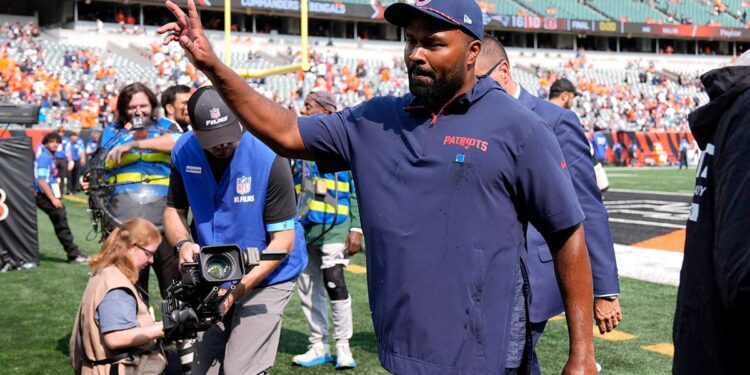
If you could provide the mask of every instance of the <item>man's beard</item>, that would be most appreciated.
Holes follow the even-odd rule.
[[[441,79],[436,78],[435,72],[424,70],[419,66],[415,65],[408,67],[409,87],[410,91],[414,96],[430,98],[448,98],[452,97],[456,94],[463,84],[462,68],[464,64],[460,62],[455,65],[454,69],[447,74],[445,78]],[[415,79],[414,75],[417,74],[428,77],[432,80],[432,83],[427,83]]]
[[[177,123],[180,128],[184,129],[188,129],[190,124],[189,120],[179,118],[175,118],[175,122]]]

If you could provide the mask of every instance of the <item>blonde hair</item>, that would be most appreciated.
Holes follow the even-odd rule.
[[[107,267],[112,266],[116,266],[133,284],[137,281],[139,271],[131,260],[127,251],[134,246],[138,245],[143,246],[149,244],[161,242],[161,234],[155,225],[145,219],[139,218],[135,218],[126,221],[119,227],[112,231],[102,246],[100,253],[94,256],[91,262],[91,266],[94,274]]]

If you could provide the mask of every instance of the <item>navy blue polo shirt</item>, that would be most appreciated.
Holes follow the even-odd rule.
[[[530,221],[543,232],[555,232],[579,224],[584,217],[571,183],[558,143],[549,127],[541,125],[544,121],[506,93],[491,79],[483,78],[467,93],[455,99],[436,117],[421,105],[422,101],[409,94],[402,97],[380,97],[331,115],[298,119],[302,139],[324,172],[352,169],[357,188],[361,218],[366,240],[369,296],[381,364],[390,372],[407,374],[502,373],[504,369],[519,259],[525,250],[525,226]]]

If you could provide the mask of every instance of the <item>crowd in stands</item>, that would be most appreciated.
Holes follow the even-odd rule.
[[[45,42],[37,26],[17,24],[0,26],[0,102],[41,105],[40,123],[42,127],[90,128],[104,126],[115,118],[116,99],[120,88],[126,84],[107,55],[103,56],[85,48],[70,49],[63,55],[62,63],[65,68],[78,73],[69,77],[92,76],[102,84],[95,88],[89,80],[64,78],[57,74],[48,73],[45,64]],[[668,74],[646,60],[631,62],[624,74],[592,66],[582,54],[553,68],[536,67],[535,80],[527,90],[545,98],[549,87],[559,77],[567,78],[576,84],[580,93],[574,108],[588,130],[607,129],[640,130],[668,129],[685,130],[687,126],[687,115],[706,101],[697,74],[678,73]],[[267,79],[256,79],[250,81],[261,93],[293,110],[300,108],[302,99],[310,91],[323,90],[335,93],[341,107],[355,105],[374,96],[385,95],[401,95],[408,92],[408,81],[402,58],[388,55],[377,58],[342,57],[334,48],[322,47],[310,53],[311,70],[281,77],[289,82],[280,89],[266,84]],[[156,80],[148,83],[158,95],[169,86],[180,83],[196,89],[206,82],[206,78],[192,66],[180,49],[155,42],[150,46],[150,59]],[[299,52],[289,48],[286,58],[290,62],[300,61]],[[251,49],[242,55],[249,59],[263,59],[258,53]],[[603,80],[610,72],[615,78]]]
[[[611,129],[616,130],[687,130],[687,116],[706,100],[697,74],[681,73],[674,79],[658,70],[653,61],[641,60],[628,62],[624,75],[616,74],[611,70],[594,68],[587,61],[584,53],[552,69],[537,67],[536,74],[539,81],[538,97],[547,97],[549,86],[558,78],[566,78],[575,83],[580,95],[576,98],[573,110],[578,114],[587,130]],[[610,74],[612,78],[606,84],[591,78],[598,76]],[[618,78],[620,82],[612,82]]]
[[[116,95],[118,83],[115,77],[116,73],[113,68],[102,61],[107,57],[93,55],[89,49],[78,49],[64,54],[63,65],[70,70],[79,71],[86,75],[95,75],[96,79],[109,82],[98,92],[94,92],[93,86],[84,84],[83,81],[65,80],[60,75],[50,73],[47,64],[45,50],[46,41],[42,39],[39,27],[30,23],[22,26],[19,22],[12,25],[6,24],[0,26],[0,96],[0,102],[14,104],[26,104],[41,105],[40,122],[51,127],[73,123],[82,127],[93,127],[101,120],[112,116],[111,101]]]

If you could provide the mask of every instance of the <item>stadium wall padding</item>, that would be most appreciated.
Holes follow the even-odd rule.
[[[637,165],[669,165],[678,163],[680,153],[679,146],[681,139],[687,139],[690,144],[694,145],[694,136],[688,131],[673,131],[669,132],[657,131],[648,132],[624,131],[615,130],[611,131],[601,131],[597,133],[604,134],[608,142],[607,159],[610,163],[615,163],[615,158],[611,148],[618,139],[623,148],[623,161],[628,163],[627,152],[630,145],[635,143],[638,148],[636,155],[638,161]],[[586,134],[590,141],[593,137],[593,131]],[[659,159],[663,156],[663,160]]]
[[[25,136],[21,137],[0,138],[0,250],[7,251],[15,262],[26,263],[39,263],[39,257],[37,231],[37,215],[35,199],[34,176],[34,156],[31,138]]]

